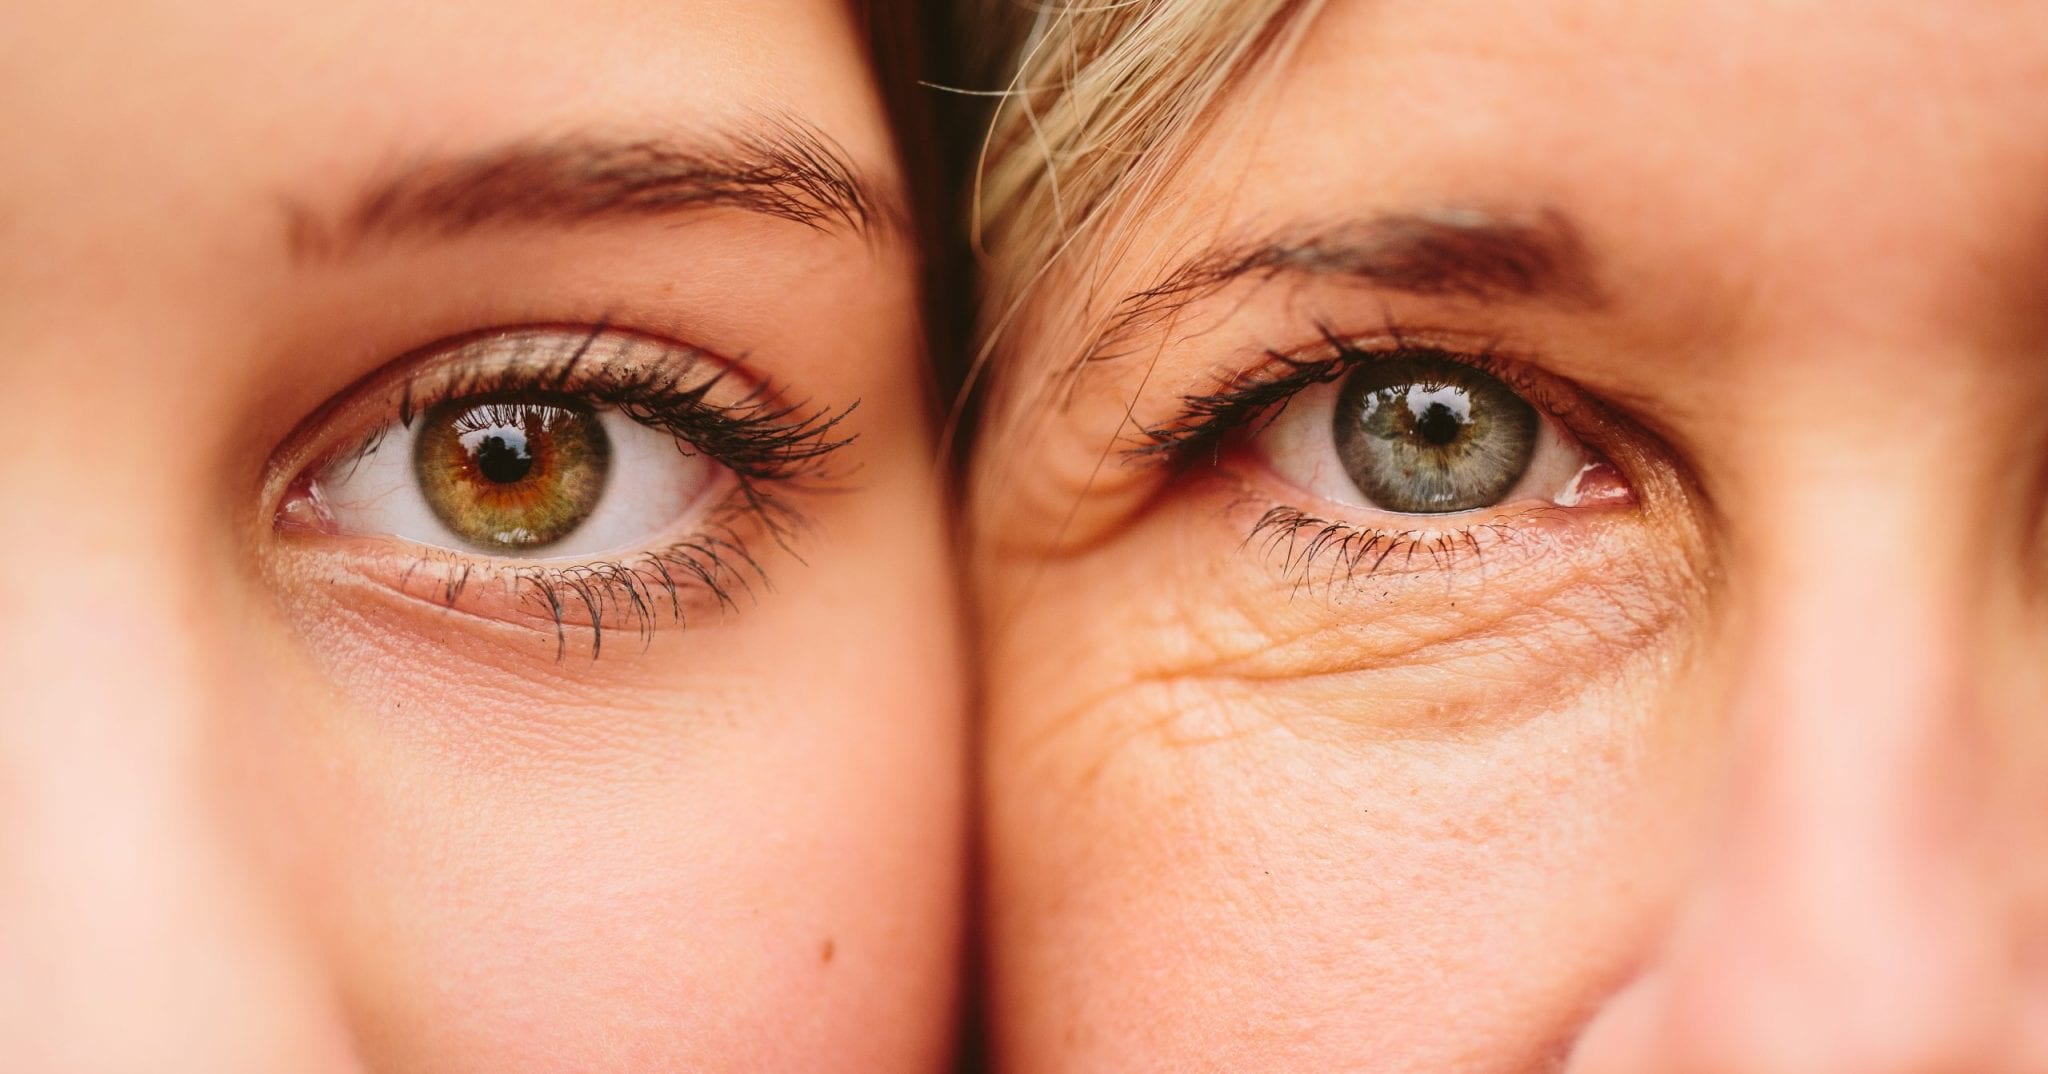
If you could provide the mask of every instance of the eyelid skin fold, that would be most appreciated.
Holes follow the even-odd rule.
[[[790,495],[830,484],[830,459],[854,439],[841,425],[853,406],[835,409],[794,402],[735,362],[686,345],[603,325],[525,326],[466,335],[422,348],[347,390],[301,425],[272,459],[263,497],[282,554],[324,559],[337,574],[480,619],[540,624],[552,631],[558,659],[566,651],[570,626],[589,629],[592,655],[600,654],[605,631],[624,625],[648,642],[658,623],[683,623],[693,607],[734,610],[740,593],[755,593],[768,577],[750,542],[764,536],[785,550],[805,521]],[[425,545],[391,535],[343,532],[322,500],[322,476],[362,464],[394,428],[408,429],[437,404],[475,397],[503,398],[524,393],[574,398],[673,438],[677,451],[712,463],[711,477],[681,516],[634,545],[590,557],[521,557]]]

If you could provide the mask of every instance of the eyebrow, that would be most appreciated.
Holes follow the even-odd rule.
[[[1467,208],[1381,214],[1370,219],[1288,230],[1254,240],[1214,246],[1180,263],[1155,284],[1122,297],[1089,355],[1099,359],[1118,341],[1207,295],[1238,281],[1292,275],[1343,280],[1379,289],[1427,297],[1457,297],[1480,301],[1547,300],[1570,306],[1597,307],[1605,302],[1592,274],[1592,259],[1574,223],[1560,211],[1547,210],[1525,219],[1507,218]]]
[[[907,231],[908,214],[897,188],[876,184],[825,134],[797,120],[765,120],[749,131],[684,141],[668,138],[605,138],[585,135],[511,143],[471,154],[421,161],[373,183],[343,212],[326,220],[301,204],[287,203],[287,242],[295,261],[344,255],[376,240],[426,236],[446,239],[487,228],[517,226],[568,226],[600,220],[678,216],[714,208],[730,208],[788,220],[824,233],[845,232],[873,239]]]

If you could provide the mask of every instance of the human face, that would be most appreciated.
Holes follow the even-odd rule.
[[[851,6],[820,0],[391,3],[16,4],[0,24],[0,378],[0,634],[0,1069],[87,1071],[929,1070],[947,1054],[957,913],[961,677],[901,179]]]
[[[2033,4],[1644,4],[1333,0],[1305,27],[1294,52],[1241,82],[1133,230],[1062,269],[1022,318],[977,467],[972,512],[991,666],[987,760],[996,1038],[1010,1070],[2048,1070],[2048,629],[2048,502],[2048,10]]]

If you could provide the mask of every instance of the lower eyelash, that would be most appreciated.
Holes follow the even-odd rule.
[[[1282,573],[1298,592],[1358,583],[1386,571],[1409,572],[1423,558],[1432,572],[1446,572],[1467,557],[1483,565],[1488,546],[1523,541],[1528,529],[1504,520],[1464,524],[1448,530],[1402,530],[1359,526],[1320,518],[1300,509],[1285,505],[1269,508],[1253,526],[1241,546],[1248,549],[1256,545],[1263,554],[1279,558]],[[1512,517],[1523,524],[1559,509],[1545,505],[1527,507]]]
[[[556,660],[566,658],[570,626],[589,629],[591,659],[601,656],[605,635],[625,628],[638,636],[644,648],[662,623],[684,624],[696,593],[707,596],[720,611],[730,611],[769,583],[764,567],[747,548],[739,527],[747,517],[762,522],[780,547],[787,549],[789,540],[804,523],[803,516],[764,489],[746,487],[745,480],[693,535],[660,548],[607,560],[568,564],[489,565],[455,551],[434,550],[417,556],[398,576],[400,591],[416,595],[421,572],[437,572],[426,595],[453,610],[472,586],[488,580],[508,587],[529,610],[550,622],[557,642]]]

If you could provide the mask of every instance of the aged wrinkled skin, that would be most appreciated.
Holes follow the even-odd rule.
[[[2048,743],[2042,490],[2048,483],[2048,13],[2037,5],[1500,3],[1332,0],[1262,83],[1235,91],[1135,234],[1059,276],[1011,339],[971,504],[989,655],[988,779],[995,1034],[1007,1071],[1900,1071],[2048,1069]],[[1265,353],[1389,331],[1492,351],[1605,406],[1554,417],[1629,476],[1632,505],[1471,515],[1515,532],[1475,552],[1305,575],[1250,530],[1275,505],[1361,526],[1387,522],[1368,507],[1306,490],[1263,460],[1258,436],[1180,473],[1123,459],[1131,434]],[[1238,282],[1145,327],[1048,402],[1036,388],[1087,347],[1086,326],[1192,251],[1276,229],[1337,228],[1386,213],[1447,220],[1565,221],[1587,262],[1576,293],[1424,295],[1299,272]]]

